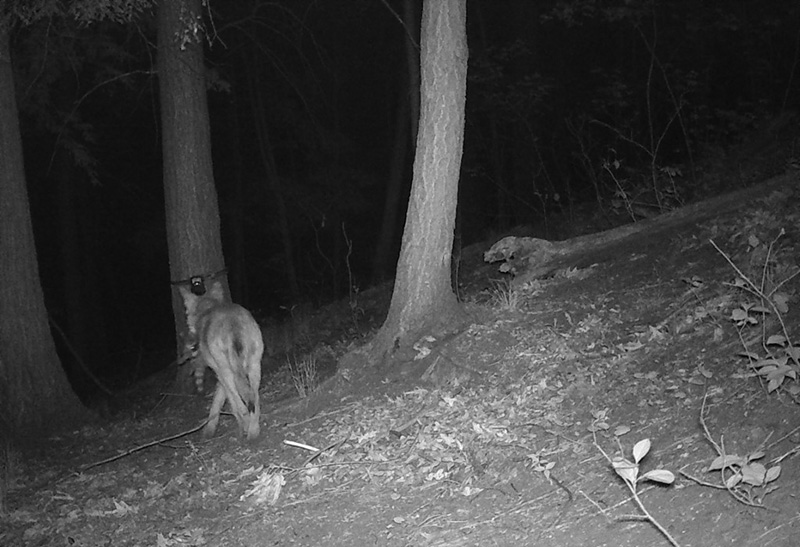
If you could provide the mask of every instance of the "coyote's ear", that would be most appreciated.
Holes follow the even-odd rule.
[[[216,280],[212,282],[211,286],[208,290],[207,297],[218,302],[222,302],[225,300],[223,288],[220,282]]]

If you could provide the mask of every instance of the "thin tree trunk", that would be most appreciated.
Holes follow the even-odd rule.
[[[41,286],[25,179],[23,156],[7,28],[0,24],[0,257],[0,372],[0,411],[3,423],[27,434],[38,428],[56,428],[76,421],[86,416],[83,407],[71,388],[57,355],[49,325]]]
[[[449,327],[460,315],[460,308],[451,287],[451,255],[453,244],[458,185],[463,144],[467,62],[466,23],[466,0],[424,0],[422,20],[421,59],[422,72],[420,132],[418,138],[411,194],[393,294],[387,319],[373,342],[373,356],[376,362],[385,362],[397,350],[409,348],[424,333]]]
[[[167,232],[171,279],[175,283],[185,283],[191,276],[203,276],[206,282],[216,276],[223,282],[224,290],[228,295],[221,241],[218,202],[213,177],[208,109],[204,75],[202,17],[201,0],[161,0],[158,11],[158,66],[162,129],[162,142]],[[173,308],[178,339],[178,354],[182,352],[186,329],[183,303],[177,290],[173,290]],[[179,369],[178,380],[182,387],[188,384],[187,366]]]

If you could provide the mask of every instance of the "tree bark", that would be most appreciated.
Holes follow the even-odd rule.
[[[41,286],[24,171],[23,155],[10,54],[8,28],[0,23],[0,257],[0,382],[0,412],[2,421],[21,433],[44,428],[49,429],[73,423],[86,415],[80,402],[72,390],[56,352],[49,324]]]
[[[194,276],[204,276],[207,285],[211,278],[220,277],[227,297],[229,293],[224,274],[224,261],[221,242],[218,203],[213,176],[209,121],[203,62],[203,31],[201,0],[161,0],[158,11],[158,66],[162,129],[162,141],[167,233],[171,277],[174,283],[182,283]],[[182,352],[186,328],[183,304],[177,290],[173,290],[173,308],[178,339],[178,354]],[[186,367],[181,367],[178,376],[179,384],[185,387],[188,383]]]
[[[451,254],[453,243],[459,176],[463,144],[467,62],[468,55],[466,39],[466,0],[425,0],[423,8],[421,42],[421,113],[412,187],[392,300],[387,318],[373,343],[373,357],[384,363],[396,350],[409,348],[423,333],[447,328],[460,316],[460,308],[451,287]]]

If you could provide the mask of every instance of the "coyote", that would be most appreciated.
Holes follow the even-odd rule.
[[[204,366],[210,367],[217,375],[217,385],[204,433],[207,437],[214,434],[219,420],[219,415],[226,398],[242,433],[250,441],[259,435],[259,415],[260,411],[259,390],[261,375],[261,361],[264,348],[261,330],[251,314],[242,306],[224,301],[222,285],[215,280],[205,295],[197,296],[185,287],[179,287],[186,308],[187,322],[195,362],[201,382]]]

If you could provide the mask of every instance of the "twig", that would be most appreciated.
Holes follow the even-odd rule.
[[[753,507],[768,508],[762,505],[757,504],[749,500],[733,487],[731,487],[726,479],[725,474],[726,469],[730,469],[732,473],[736,474],[736,470],[729,464],[725,464],[727,457],[724,442],[724,438],[720,436],[720,443],[714,441],[705,422],[704,415],[708,393],[707,390],[704,395],[701,407],[699,419],[701,425],[706,439],[714,448],[723,463],[720,468],[720,479],[723,486],[707,484],[683,472],[680,473],[699,484],[707,486],[713,486],[720,489],[726,489],[731,496],[737,501],[747,506]]]
[[[315,453],[308,457],[301,467],[304,468],[322,454],[335,448],[338,448],[348,440],[348,436],[339,441],[335,442],[320,450],[317,450]]]
[[[765,282],[763,278],[766,274],[762,272],[762,286],[758,287],[741,269],[737,267],[730,257],[717,246],[713,239],[709,239],[712,246],[718,251],[734,270],[745,285],[740,287],[760,299],[768,305],[777,318],[786,341],[790,344],[791,337],[786,326],[781,314],[771,296],[784,284],[793,278],[800,274],[800,267],[766,295],[764,289]],[[785,232],[782,228],[780,233],[770,244],[768,248],[768,254],[765,260],[764,268],[766,268],[773,247],[778,238],[780,238]]]
[[[578,492],[583,495],[600,513],[610,521],[613,519],[606,514],[606,510],[590,497],[584,492],[581,490]],[[624,500],[624,503],[627,503],[628,500]]]
[[[411,42],[415,49],[419,50],[420,46],[417,44],[411,31],[408,27],[405,22],[397,13],[386,0],[380,0],[384,5],[397,20],[406,32],[409,41]]]
[[[679,473],[690,480],[701,486],[730,491],[730,488],[724,485],[715,484],[701,479],[681,470]],[[737,500],[746,505],[752,507],[763,509],[774,510],[764,505],[757,504],[746,499],[739,499],[739,497],[734,494],[732,494]]]
[[[709,482],[694,476],[684,471],[680,470],[679,469],[679,473],[683,476],[699,485],[722,490],[724,490],[727,488],[725,486]]]
[[[680,547],[680,545],[666,529],[652,516],[643,503],[637,490],[638,484],[638,480],[630,480],[618,472],[617,473],[631,493],[634,501],[644,516],[635,515],[631,515],[625,518],[641,519],[648,522],[652,525],[675,547]],[[597,440],[596,434],[596,430],[592,427],[593,444],[611,465],[616,469],[614,462],[604,450],[600,446]],[[636,463],[638,475],[638,460]],[[619,444],[619,437],[617,441]]]
[[[179,438],[197,432],[205,426],[208,421],[207,419],[198,426],[189,430],[147,443],[143,445],[132,448],[122,453],[88,465],[80,469],[80,472],[84,472],[92,468],[109,463],[130,455],[136,452],[150,447],[159,444]]]
[[[780,463],[785,459],[795,454],[800,452],[800,446],[796,446],[784,454],[780,456],[773,459],[772,463],[776,465]]]
[[[555,483],[556,485],[567,493],[568,497],[567,501],[551,525],[547,528],[541,530],[537,537],[537,543],[544,534],[552,530],[556,529],[567,513],[574,501],[574,497],[572,491],[568,488],[551,473],[547,478]]]
[[[624,481],[626,485],[633,495],[633,499],[643,513],[643,517],[639,515],[629,515],[635,519],[642,518],[649,522],[658,529],[667,540],[675,547],[679,547],[679,545],[669,532],[651,515],[641,500],[636,490],[636,485]]]

